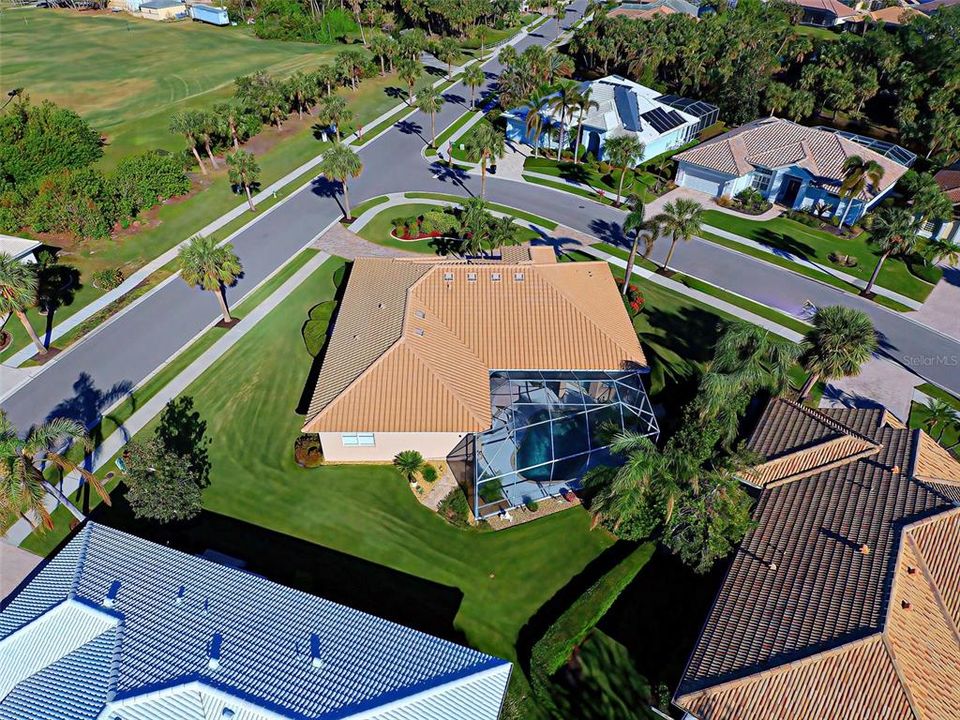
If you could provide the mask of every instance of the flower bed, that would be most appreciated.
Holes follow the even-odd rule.
[[[717,204],[747,215],[760,215],[771,209],[772,204],[762,196],[759,192],[752,188],[747,188],[736,195],[733,199],[722,197],[716,199]]]

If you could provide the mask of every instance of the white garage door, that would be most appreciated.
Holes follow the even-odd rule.
[[[709,194],[712,196],[717,197],[721,194],[723,181],[718,179],[710,172],[696,167],[686,166],[684,169],[684,176],[682,185],[691,189]]]

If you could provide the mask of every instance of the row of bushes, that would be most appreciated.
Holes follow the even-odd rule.
[[[391,220],[394,235],[403,239],[415,239],[425,237],[458,237],[461,232],[461,224],[452,209],[439,207],[428,211],[421,215],[398,217]]]
[[[652,545],[646,544],[635,548],[626,558],[600,578],[578,598],[547,630],[532,648],[530,660],[530,676],[533,692],[542,707],[556,712],[551,685],[551,679],[570,657],[576,647],[582,643],[624,590],[634,579],[650,558],[653,551]]]
[[[316,17],[309,13],[305,4],[294,0],[267,0],[260,4],[258,14],[254,24],[254,34],[260,39],[291,40],[329,44],[339,41],[359,29],[353,17],[343,9],[334,7]]]
[[[752,215],[761,215],[773,206],[760,192],[753,188],[746,188],[736,195],[733,199],[725,197],[720,197],[716,199],[716,203],[721,206],[731,208],[741,213]]]

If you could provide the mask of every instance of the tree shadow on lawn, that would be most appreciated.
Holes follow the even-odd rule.
[[[408,96],[407,90],[403,88],[395,86],[389,86],[384,88],[383,92],[388,97],[395,100],[406,100]]]
[[[336,305],[330,317],[326,331],[324,344],[311,363],[298,404],[295,410],[296,414],[305,416],[308,412],[316,387],[319,378],[319,374],[329,345],[329,341],[333,330],[341,302],[347,286],[347,281],[353,265],[351,261],[342,266],[342,272],[338,271],[334,276],[334,281],[336,288],[333,301]],[[309,320],[309,312],[303,321]],[[309,352],[304,344],[304,353]]]
[[[655,553],[598,624],[599,629],[629,649],[639,673],[648,679],[652,688],[662,681],[672,691],[676,689],[691,651],[697,639],[729,564],[729,560],[719,561],[708,574],[698,575],[684,565],[678,558],[659,547]]]
[[[787,252],[793,255],[809,260],[817,260],[816,255],[816,250],[811,246],[795,238],[783,233],[764,228],[760,232],[759,237],[759,241],[775,249]],[[838,238],[837,252],[843,252],[843,247]]]
[[[99,505],[91,516],[93,521],[196,556],[211,550],[242,561],[244,570],[278,583],[454,642],[465,643],[465,637],[453,626],[463,598],[462,590],[411,575],[326,547],[309,542],[224,515],[206,510],[190,521],[163,525],[135,518],[125,498],[126,486],[122,484],[112,493],[114,506]]]

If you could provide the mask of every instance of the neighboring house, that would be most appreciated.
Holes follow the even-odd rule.
[[[960,0],[931,0],[928,2],[923,2],[919,5],[925,15],[929,15],[941,9],[960,5]]]
[[[621,4],[608,13],[608,17],[626,17],[632,19],[648,20],[659,15],[684,14],[697,19],[701,10],[700,6],[686,0],[653,0],[649,2],[626,2]]]
[[[640,162],[677,148],[693,140],[705,128],[715,123],[719,112],[716,106],[675,96],[663,95],[642,85],[615,75],[611,75],[601,79],[582,83],[579,87],[580,92],[590,89],[591,99],[600,105],[584,115],[582,144],[598,159],[603,159],[606,139],[617,136],[632,135],[645,145],[644,155],[635,161]],[[507,120],[507,137],[509,141],[533,144],[526,130],[527,109],[522,107],[503,113]],[[542,112],[551,131],[545,130],[540,139],[540,147],[556,149],[558,140],[559,115],[545,108]],[[578,115],[574,114],[573,118],[567,118],[565,144],[570,147],[575,140]]]
[[[25,263],[34,263],[37,261],[35,252],[42,246],[41,242],[30,239],[0,234],[0,254],[8,255]]]
[[[326,350],[303,430],[319,434],[326,462],[389,462],[399,451],[417,450],[427,459],[444,459],[455,468],[477,518],[491,516],[524,504],[577,489],[584,471],[608,460],[609,424],[655,436],[659,430],[640,377],[648,371],[640,344],[608,265],[603,262],[558,263],[551,246],[504,248],[501,262],[360,258],[354,263]]]
[[[885,25],[892,28],[898,27],[920,17],[926,17],[926,15],[914,6],[891,5],[868,13],[869,17],[874,21]]]
[[[89,523],[8,602],[0,614],[0,716],[6,720],[233,720],[411,720],[458,717],[467,720],[497,720],[512,670],[510,663],[267,580],[253,574],[181,552],[93,523]]]
[[[883,408],[814,410],[781,398],[770,402],[747,446],[764,460],[742,479],[757,489],[759,500],[753,514],[756,525],[747,535],[735,555],[690,658],[674,702],[696,720],[832,720],[849,719],[946,720],[960,716],[960,463],[922,431],[908,428]]]
[[[706,193],[714,197],[733,197],[747,188],[754,188],[770,201],[792,209],[811,209],[821,203],[831,209],[835,215],[842,216],[849,201],[852,205],[845,221],[852,223],[889,193],[916,158],[912,153],[896,145],[828,128],[810,128],[784,119],[768,118],[753,121],[714,138],[675,156],[677,165],[676,184]],[[844,175],[844,163],[850,156],[860,156],[864,161],[874,160],[883,168],[884,174],[878,186],[868,186],[859,197],[842,201],[838,194]]]
[[[139,6],[139,12],[145,18],[155,20],[168,20],[187,16],[187,8],[185,3],[180,0],[150,0],[147,2],[142,2]]]
[[[847,22],[860,20],[859,11],[836,0],[788,0],[786,1],[799,6],[803,9],[803,15],[799,23],[803,24],[825,27],[839,26]]]
[[[960,160],[940,171],[935,175],[935,179],[940,187],[954,204],[954,216],[949,222],[937,222],[930,230],[930,234],[934,237],[949,240],[960,245]]]

